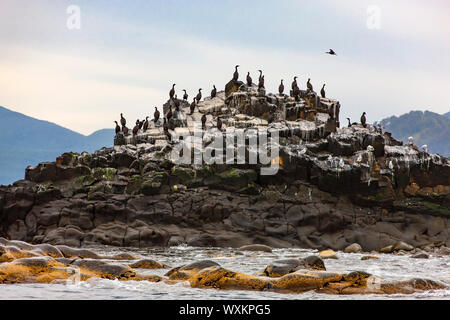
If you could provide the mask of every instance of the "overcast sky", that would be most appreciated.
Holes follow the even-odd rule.
[[[341,120],[348,116],[355,122],[365,110],[369,122],[415,110],[427,110],[442,113],[450,111],[450,0],[370,0],[262,1],[150,0],[0,0],[0,105],[36,118],[50,121],[84,134],[112,126],[122,111],[130,123],[153,113],[154,106],[160,106],[166,101],[172,83],[177,83],[178,97],[185,88],[192,99],[200,86],[208,96],[213,84],[220,90],[231,78],[236,64],[241,64],[240,77],[244,80],[247,70],[257,79],[257,69],[264,70],[266,89],[276,93],[281,78],[289,85],[296,74],[303,89],[309,77],[317,92],[325,82],[328,96],[341,100]],[[72,30],[67,27],[67,7],[74,4],[80,8],[81,28]],[[323,53],[332,47],[339,56],[330,56]]]

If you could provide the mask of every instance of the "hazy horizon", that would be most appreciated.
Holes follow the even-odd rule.
[[[154,106],[160,106],[167,101],[171,83],[177,83],[178,96],[187,88],[190,101],[200,87],[204,89],[204,96],[208,96],[213,84],[221,91],[231,78],[236,64],[240,64],[240,80],[244,79],[248,70],[257,79],[257,69],[264,70],[267,91],[276,92],[281,78],[289,85],[296,74],[303,89],[309,77],[317,92],[325,82],[328,96],[341,101],[341,121],[347,117],[357,122],[363,110],[367,112],[368,121],[373,122],[393,115],[398,116],[413,110],[426,110],[442,114],[449,111],[450,97],[443,94],[450,86],[450,42],[446,41],[450,34],[450,3],[444,0],[422,1],[353,0],[345,1],[282,1],[277,3],[254,1],[244,2],[231,0],[218,3],[200,0],[190,1],[104,1],[71,0],[51,1],[0,0],[0,105],[32,117],[55,123],[70,130],[87,135],[104,128],[112,128],[122,111],[131,123],[153,113]],[[69,30],[66,23],[71,14],[66,11],[71,4],[80,8],[80,29]],[[370,29],[372,6],[379,10],[378,28]],[[330,56],[323,53],[332,47],[339,55]]]

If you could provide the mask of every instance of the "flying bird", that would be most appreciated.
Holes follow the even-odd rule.
[[[333,55],[337,55],[334,51],[333,49],[329,49],[329,52],[325,52],[328,54]]]

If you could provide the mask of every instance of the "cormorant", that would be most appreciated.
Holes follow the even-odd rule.
[[[311,83],[310,82],[310,78],[308,78],[307,85],[308,90],[313,91],[313,87]]]
[[[360,120],[361,120],[361,123],[364,128],[366,127],[366,112],[363,112],[363,113]]]
[[[265,88],[264,85],[264,77],[266,76],[262,76],[260,79],[258,86],[259,89],[264,88]]]
[[[137,134],[139,130],[139,124],[137,123],[133,129],[132,131],[133,135],[133,136],[137,135]]]
[[[260,71],[259,79],[259,81],[260,83],[263,76],[262,75],[262,70],[258,70],[259,73]]]
[[[157,107],[155,107],[156,111],[155,109],[154,116],[154,121],[155,123],[159,120],[160,116],[160,112],[159,112]]]
[[[348,128],[352,127],[351,126],[351,123],[350,118],[347,118],[348,122]]]
[[[300,90],[298,86],[299,85],[295,85],[293,89],[293,96],[295,97],[296,101],[299,101],[300,95]]]
[[[217,91],[215,85],[213,85],[213,90],[211,92],[211,98],[215,98],[217,93]]]
[[[250,72],[248,72],[246,79],[247,80],[247,84],[248,86],[252,86],[252,78],[250,76]]]
[[[190,106],[190,114],[191,116],[194,112],[196,104],[196,98],[194,97],[193,101]]]
[[[116,125],[115,129],[115,133],[117,134],[121,131],[120,126],[119,126],[117,121],[114,121]]]
[[[198,93],[196,97],[197,103],[200,102],[200,101],[202,97],[201,90],[203,89],[200,88]]]
[[[169,93],[170,100],[171,98],[172,100],[175,94],[175,90],[174,88],[176,84],[173,84],[172,88]]]
[[[281,79],[281,84],[279,86],[279,94],[282,95],[283,95],[284,89],[283,79]]]
[[[333,49],[329,49],[329,52],[325,52],[328,54],[333,55],[337,55],[334,51]]]
[[[145,133],[148,129],[149,123],[148,119],[149,117],[147,116],[145,121],[143,125],[143,130]]]
[[[294,79],[293,83],[292,81],[291,89],[294,91],[297,86],[298,88],[297,81],[297,76],[295,76]]]
[[[323,86],[321,90],[321,94],[322,98],[325,98],[326,97],[325,90],[324,91],[325,84],[323,84]]]
[[[239,66],[240,65],[236,65],[235,67],[235,71],[233,75],[233,80],[236,81],[238,80],[239,76],[239,74],[237,70]]]
[[[206,125],[207,118],[205,113],[204,115],[203,113],[203,116],[201,118],[202,125],[202,129],[205,129]]]
[[[169,106],[169,110],[166,115],[167,120],[170,120],[171,119],[173,114],[171,106]]]
[[[185,89],[183,89],[184,93],[183,98],[183,100],[187,100],[188,99],[188,95]]]
[[[121,120],[120,121],[122,126],[126,126],[126,119],[124,118],[122,113],[119,115],[121,116]]]

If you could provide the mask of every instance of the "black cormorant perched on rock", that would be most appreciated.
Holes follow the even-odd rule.
[[[259,81],[260,83],[263,76],[262,77],[262,73],[263,75],[262,70],[258,70],[259,74],[260,73],[259,77]]]
[[[154,120],[155,124],[159,119],[160,117],[160,113],[157,107],[155,107],[156,111],[155,109],[154,116]]]
[[[206,123],[207,119],[206,114],[203,114],[201,118],[202,125],[202,129],[205,129],[206,125]]]
[[[211,92],[211,99],[216,97],[217,91],[215,85],[213,85],[213,90]]]
[[[233,75],[233,80],[236,81],[238,80],[239,76],[239,74],[237,68],[238,70],[239,65],[236,65],[235,67],[235,71]]]
[[[201,89],[202,90],[201,88],[200,88],[198,93],[196,97],[197,103],[200,102],[200,101],[202,97]]]
[[[117,134],[121,131],[120,126],[119,126],[117,121],[114,121],[116,125],[115,129],[115,133]]]
[[[137,123],[133,129],[132,131],[133,135],[133,136],[137,135],[137,134],[139,130],[139,123],[137,122]],[[138,121],[140,120],[136,120]]]
[[[324,98],[326,97],[325,90],[324,91],[325,84],[323,84],[323,86],[320,93],[321,93],[321,97]]]
[[[295,76],[294,79],[293,83],[292,81],[291,89],[294,91],[295,88],[298,87],[297,82],[297,76]]]
[[[175,94],[175,90],[174,88],[176,84],[173,84],[172,88],[169,93],[170,100],[171,98],[172,100]]]
[[[248,86],[252,86],[252,78],[250,76],[250,72],[248,72],[246,79],[247,80],[247,84]]]
[[[194,97],[193,101],[190,106],[190,115],[192,115],[194,113],[196,104],[196,98]]]
[[[187,100],[188,99],[188,95],[185,89],[183,89],[184,93],[183,98],[183,100]]]
[[[281,84],[279,86],[279,94],[282,95],[283,95],[284,91],[284,88],[283,79],[281,79]]]
[[[169,132],[169,128],[166,118],[164,118],[163,127],[164,134],[166,135],[169,141],[171,141],[171,136]]]
[[[329,49],[329,52],[325,52],[328,54],[333,55],[337,55],[334,51],[333,49]]]
[[[126,126],[122,126],[122,131],[124,135],[127,135],[129,131],[129,130]]]
[[[119,115],[121,116],[121,120],[120,120],[122,127],[125,126],[126,126],[126,119],[124,118],[122,113]]]
[[[166,117],[168,121],[172,118],[173,114],[171,106],[169,106],[169,110],[166,115]]]
[[[361,123],[364,128],[366,127],[366,112],[363,112],[363,113],[360,120],[361,120]]]
[[[148,119],[149,117],[147,116],[145,121],[143,125],[143,130],[145,133],[148,129],[149,123]]]
[[[223,124],[219,116],[217,119],[217,128],[220,132],[222,130],[222,126]]]
[[[294,96],[296,101],[299,101],[300,97],[300,90],[298,86],[299,85],[295,85],[293,88],[293,96]]]
[[[307,85],[307,89],[311,91],[313,91],[313,87],[311,83],[310,82],[310,78],[308,78]]]
[[[258,89],[265,88],[264,85],[264,77],[266,76],[262,76],[260,79],[258,86]]]
[[[352,127],[351,126],[351,123],[350,118],[347,118],[348,122],[348,128]]]

